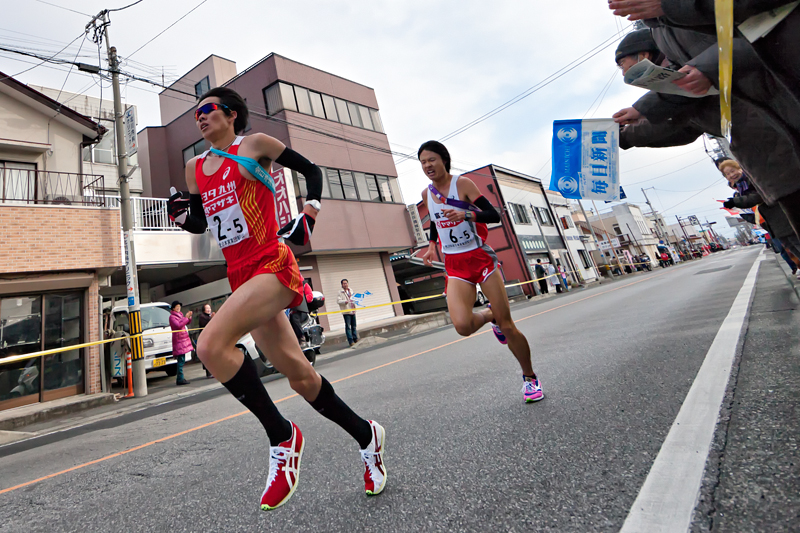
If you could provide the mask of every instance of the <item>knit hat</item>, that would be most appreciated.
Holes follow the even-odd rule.
[[[629,33],[622,39],[615,52],[615,61],[618,62],[624,57],[642,52],[650,52],[659,53],[658,48],[651,34],[649,29],[641,29]]]

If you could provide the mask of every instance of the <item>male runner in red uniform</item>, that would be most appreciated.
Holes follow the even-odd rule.
[[[385,486],[386,474],[383,459],[385,431],[379,424],[359,418],[335,393],[330,383],[316,372],[301,351],[284,310],[299,304],[303,294],[303,279],[290,248],[278,240],[278,234],[299,245],[307,243],[320,207],[322,176],[318,167],[274,138],[258,132],[245,137],[236,135],[247,125],[248,112],[245,102],[236,92],[226,88],[214,88],[202,96],[195,113],[197,127],[213,148],[186,163],[185,179],[190,193],[187,201],[180,192],[172,195],[169,202],[170,216],[185,230],[202,235],[208,226],[227,260],[228,278],[233,292],[201,334],[197,344],[198,357],[218,380],[260,420],[271,443],[267,484],[260,503],[262,510],[273,510],[290,499],[296,487],[304,444],[302,433],[295,424],[283,418],[260,381],[254,362],[235,348],[236,340],[249,331],[277,370],[287,377],[292,388],[321,414],[339,425],[359,443],[365,468],[365,489],[368,495],[379,494]],[[274,203],[274,185],[264,169],[269,169],[273,161],[303,174],[307,180],[308,194],[302,213],[278,232]]]
[[[523,398],[526,403],[540,401],[543,397],[542,387],[532,368],[530,348],[526,338],[516,327],[511,316],[508,298],[495,253],[485,242],[488,235],[486,224],[500,222],[500,216],[489,201],[483,197],[474,182],[467,178],[450,175],[450,156],[445,146],[437,141],[428,141],[419,148],[418,155],[423,170],[431,181],[431,186],[422,193],[423,202],[427,204],[431,222],[429,246],[422,259],[429,267],[434,257],[437,239],[444,255],[447,278],[446,290],[448,310],[456,331],[463,336],[469,336],[488,322],[492,322],[492,329],[499,342],[507,344],[521,366],[523,375]],[[477,283],[490,302],[490,308],[476,314],[472,311],[476,297]]]

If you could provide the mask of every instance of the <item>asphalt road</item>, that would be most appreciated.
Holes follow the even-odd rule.
[[[125,423],[90,426],[55,439],[0,450],[0,491],[53,474],[58,475],[0,494],[0,531],[356,531],[619,531],[715,337],[761,247],[753,247],[646,274],[515,309],[514,315],[532,345],[535,369],[541,377],[546,397],[541,403],[526,405],[521,402],[521,376],[514,358],[486,329],[465,340],[449,328],[325,364],[319,368],[355,411],[386,426],[388,483],[383,495],[368,499],[363,493],[363,468],[356,443],[293,394],[284,378],[266,385],[286,416],[298,424],[307,440],[298,490],[286,506],[266,514],[258,506],[268,465],[268,442],[258,422],[229,395],[202,395]]]

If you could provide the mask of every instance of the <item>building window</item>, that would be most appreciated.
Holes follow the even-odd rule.
[[[519,224],[523,224],[530,225],[531,221],[528,215],[528,212],[524,205],[512,203],[508,203],[509,210],[511,213],[515,223]]]
[[[193,158],[201,154],[205,151],[205,140],[201,139],[192,145],[188,147],[183,150],[183,158],[184,166]]]
[[[589,269],[593,266],[587,252],[585,249],[579,249],[578,252],[584,269]]]
[[[311,104],[312,114],[319,118],[325,118],[325,112],[321,94],[309,90],[309,96]]]
[[[195,84],[195,94],[198,99],[204,94],[210,90],[209,78],[207,76],[199,82]]]
[[[547,226],[553,226],[554,224],[549,211],[547,208],[539,207],[535,207],[537,216],[538,214],[539,221],[542,225]]]
[[[337,112],[334,98],[328,95],[323,94],[321,95],[326,118],[329,120],[339,122],[338,114]]]
[[[347,170],[342,170],[320,167],[323,175],[323,186],[322,197],[344,200],[353,200],[366,202],[403,203],[396,177],[379,176]],[[305,176],[295,171],[291,171],[297,196],[307,197],[307,188]]]
[[[563,229],[567,229],[574,228],[574,224],[570,216],[566,215],[568,216],[560,217],[560,218]]]
[[[612,227],[615,232],[615,233],[617,236],[621,236],[622,234],[622,232],[618,224],[613,224]]]
[[[108,130],[99,143],[84,147],[83,152],[83,160],[87,162],[110,164],[116,164],[115,149],[115,131],[113,122],[105,121],[101,121]]]
[[[84,343],[84,330],[83,296],[81,292],[71,292],[34,295],[5,297],[0,300],[0,338],[4,339],[0,347],[0,358],[26,354],[49,349],[66,347]],[[66,390],[70,394],[82,394],[84,387],[84,349],[75,349],[67,351],[8,364],[0,366],[0,409],[63,397]]]
[[[345,124],[352,125],[351,119],[346,101],[336,98],[334,99],[338,116],[340,122]]]
[[[284,110],[290,110],[317,117],[361,128],[384,133],[384,129],[378,110],[310,90],[302,87],[281,82],[277,82],[263,90],[268,115],[273,115]]]

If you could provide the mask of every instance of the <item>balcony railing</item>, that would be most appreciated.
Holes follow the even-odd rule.
[[[169,218],[167,208],[167,200],[161,198],[131,197],[133,225],[133,229],[138,230],[171,231],[180,231],[180,228],[175,225]],[[120,207],[120,196],[105,196],[106,203],[109,207],[116,208]]]
[[[49,171],[0,168],[0,204],[36,204],[77,205],[101,207],[105,206],[105,197],[101,195],[104,187],[104,176]]]

